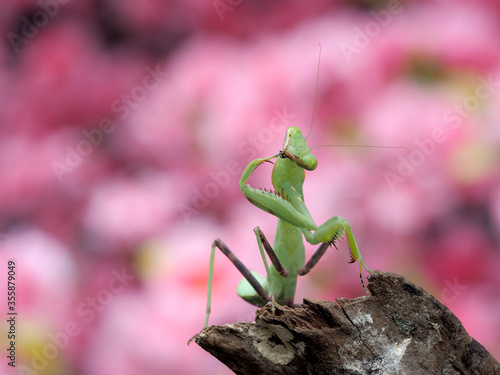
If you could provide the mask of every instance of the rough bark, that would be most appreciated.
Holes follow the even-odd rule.
[[[348,374],[352,375],[377,374],[417,375],[422,374],[457,374],[500,375],[500,364],[475,340],[469,336],[459,320],[448,308],[422,289],[399,275],[386,273],[368,276],[371,295],[350,300],[339,298],[336,302],[305,299],[302,307],[292,308],[277,305],[275,314],[268,305],[257,311],[255,321],[206,327],[196,338],[196,343],[221,361],[237,374]]]

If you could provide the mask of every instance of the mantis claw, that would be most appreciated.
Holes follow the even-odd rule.
[[[187,343],[188,347],[192,341],[199,337],[199,333],[197,334],[196,334],[189,339]]]

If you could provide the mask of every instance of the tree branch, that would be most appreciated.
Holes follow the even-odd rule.
[[[257,311],[255,321],[206,327],[196,338],[196,343],[221,361],[237,374],[348,374],[353,375],[376,374],[414,375],[423,374],[461,374],[500,375],[500,364],[475,340],[469,336],[458,319],[448,308],[422,289],[400,276],[392,273],[370,274],[368,287],[372,295],[349,300],[340,298],[335,302],[304,299],[303,307],[293,308],[276,305],[275,315],[271,311],[269,304]]]

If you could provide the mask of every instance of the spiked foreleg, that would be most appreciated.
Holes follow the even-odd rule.
[[[317,228],[310,215],[306,214],[290,203],[289,198],[281,191],[275,192],[251,187],[247,182],[250,176],[255,169],[264,162],[277,157],[278,154],[268,158],[256,159],[249,163],[242,174],[239,184],[241,190],[249,202],[261,209],[299,228],[305,228],[308,230],[314,230]],[[289,193],[294,192],[293,188]]]
[[[316,264],[326,251],[328,244],[333,244],[344,232],[346,235],[351,257],[351,263],[358,261],[360,265],[360,274],[361,282],[365,290],[367,290],[362,277],[362,268],[364,268],[370,273],[374,272],[366,265],[362,257],[351,227],[347,220],[340,217],[336,216],[331,218],[323,224],[319,226],[317,230],[313,233],[304,229],[303,233],[307,241],[312,244],[323,243],[313,256],[306,266],[298,271],[307,273]]]
[[[317,229],[315,223],[308,217],[297,210],[291,203],[284,199],[279,195],[275,193],[253,188],[246,184],[245,184],[240,187],[246,198],[253,204],[259,208],[299,228],[305,228],[309,230]]]

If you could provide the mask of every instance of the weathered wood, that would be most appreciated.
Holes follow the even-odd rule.
[[[336,302],[305,299],[302,307],[293,308],[277,306],[274,315],[268,305],[256,311],[256,321],[207,327],[196,337],[196,343],[224,363],[237,374],[345,374],[356,375],[373,374],[404,375],[455,374],[500,375],[500,364],[475,340],[469,336],[458,319],[448,308],[422,289],[399,275],[388,273],[369,275],[369,288],[371,295],[350,300],[339,298]]]

